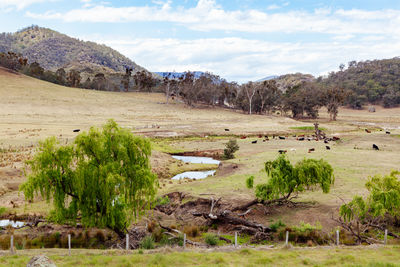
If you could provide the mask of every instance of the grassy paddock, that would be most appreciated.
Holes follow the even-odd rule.
[[[48,256],[54,261],[57,266],[147,266],[266,266],[376,266],[400,266],[400,248],[396,246],[380,247],[382,246],[373,246],[369,247],[349,247],[339,248],[329,247],[292,249],[288,250],[282,249],[273,249],[259,250],[246,248],[232,251],[231,247],[224,251],[204,251],[191,250],[184,252],[167,249],[160,251],[135,251],[127,253],[120,250],[72,250],[72,256],[65,256],[68,254],[67,250],[57,249],[50,249],[18,251],[16,255],[8,255],[5,251],[0,259],[0,266],[25,266],[29,260],[33,255],[44,254]]]

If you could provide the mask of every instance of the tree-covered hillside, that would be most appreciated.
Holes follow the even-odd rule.
[[[330,73],[327,79],[319,78],[318,81],[325,84],[338,86],[350,91],[350,94],[347,101],[349,105],[355,108],[361,108],[363,104],[370,103],[382,104],[386,107],[392,107],[400,104],[400,57],[396,57],[391,59],[359,61],[361,62],[350,61],[347,68],[342,64],[339,71]]]
[[[95,72],[125,72],[125,67],[133,68],[136,72],[144,69],[131,60],[109,47],[92,42],[87,42],[73,38],[49,29],[36,26],[32,26],[23,29],[15,33],[4,33],[0,34],[0,52],[6,53],[10,51],[21,54],[28,59],[31,63],[37,61],[44,69],[56,71],[58,68],[71,69],[75,69],[79,71],[89,68]]]

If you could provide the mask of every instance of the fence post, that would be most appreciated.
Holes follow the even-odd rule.
[[[388,244],[387,243],[387,239],[388,231],[389,230],[385,229],[384,240],[384,245]]]
[[[186,249],[186,233],[184,233],[183,247],[183,249]]]
[[[69,253],[68,251],[70,257],[71,253],[71,236],[72,235],[68,234],[68,249]]]
[[[129,234],[126,234],[126,250],[129,250]]]
[[[339,246],[339,230],[336,230],[336,245]]]
[[[238,247],[237,236],[237,232],[235,232],[235,247]]]
[[[14,237],[15,236],[11,235],[10,242],[10,250],[11,254],[14,254]]]
[[[289,231],[286,231],[286,236],[285,243],[286,247],[288,245],[289,237]]]

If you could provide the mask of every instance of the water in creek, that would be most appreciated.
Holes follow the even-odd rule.
[[[178,174],[171,178],[171,179],[176,180],[185,179],[183,178],[196,179],[203,179],[209,176],[213,176],[215,174],[216,170],[210,170],[206,171],[189,171]],[[186,163],[205,164],[216,164],[217,166],[221,162],[210,157],[206,157],[184,156],[171,156],[174,158],[178,160],[180,160]]]
[[[6,227],[10,225],[15,228],[20,227],[22,227],[24,224],[24,222],[18,221],[11,221],[7,219],[3,220],[0,220],[0,227]]]

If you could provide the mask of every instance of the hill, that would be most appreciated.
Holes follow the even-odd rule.
[[[183,72],[153,72],[156,74],[164,78],[165,77],[170,76],[172,78],[178,78],[183,77],[185,73]],[[199,71],[193,71],[194,75],[195,78],[199,78],[201,76],[205,74],[205,72]]]
[[[280,90],[284,92],[290,87],[295,86],[303,82],[310,82],[315,81],[315,77],[310,74],[294,73],[296,74],[288,74],[282,75],[276,78],[275,79],[277,83],[277,85]]]
[[[272,76],[268,76],[260,79],[255,82],[269,81],[268,80],[276,79],[280,76],[274,75],[270,75]]]
[[[79,40],[53,30],[36,26],[30,26],[14,33],[4,33],[0,34],[0,52],[6,52],[11,51],[22,54],[24,57],[28,58],[29,62],[38,62],[43,68],[54,71],[61,67],[67,70],[72,69],[76,69],[82,72],[104,72],[108,73],[119,72],[124,72],[126,67],[134,68],[135,72],[144,69],[128,58],[124,56],[112,48],[92,42]]]
[[[400,57],[396,57],[391,59],[359,61],[361,62],[349,61],[347,69],[343,64],[340,71],[330,73],[326,79],[319,79],[321,83],[332,85],[338,85],[350,91],[351,93],[348,104],[355,108],[361,108],[363,104],[368,102],[371,103],[382,104],[386,107],[393,107],[400,104]]]

